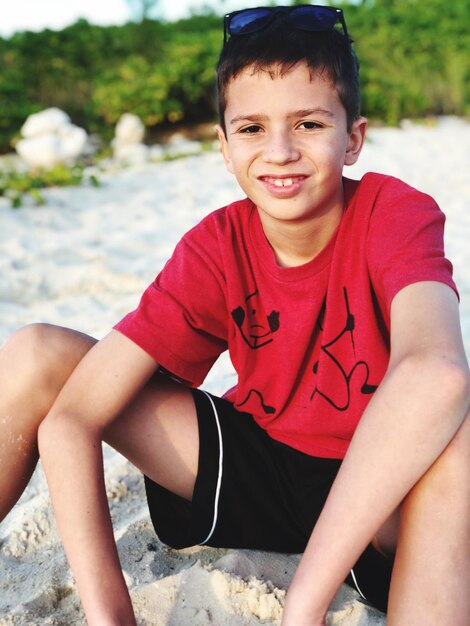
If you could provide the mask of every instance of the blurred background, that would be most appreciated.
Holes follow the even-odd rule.
[[[11,152],[24,121],[31,114],[49,107],[57,107],[67,113],[75,124],[108,142],[121,115],[127,112],[138,116],[145,126],[148,142],[184,127],[200,140],[215,121],[214,94],[214,68],[222,41],[222,16],[227,11],[270,2],[242,0],[83,0],[16,0],[3,11],[0,26],[0,153]],[[364,115],[377,124],[395,125],[405,118],[419,119],[444,115],[470,116],[470,0],[363,0],[333,3],[342,8],[360,60]],[[302,4],[288,1],[273,4]]]

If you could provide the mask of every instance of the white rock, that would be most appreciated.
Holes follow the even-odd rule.
[[[145,131],[145,127],[139,117],[130,113],[124,113],[119,120],[116,126],[115,133],[115,138],[112,143],[114,159],[124,164],[141,164],[149,160],[150,156],[149,148],[143,142]]]
[[[142,143],[145,135],[145,127],[139,117],[133,114],[128,113],[124,113],[119,120],[116,126],[115,133],[116,143],[130,145]]]
[[[86,151],[88,142],[88,135],[84,129],[69,123],[67,126],[60,128],[57,134],[59,140],[62,153],[62,160],[67,161],[74,160],[80,156]]]
[[[71,123],[69,116],[58,108],[50,108],[29,116],[21,130],[23,137],[16,145],[16,151],[28,167],[39,167],[47,169],[61,163],[72,163],[88,150],[88,136],[85,130]]]
[[[144,163],[149,160],[150,154],[149,148],[143,144],[120,144],[115,142],[113,147],[114,147],[113,153],[114,159],[125,165],[135,165]]]
[[[52,107],[31,115],[27,118],[21,129],[21,133],[24,138],[30,138],[56,132],[61,128],[70,124],[70,119],[68,115],[58,108]]]
[[[18,154],[29,167],[42,167],[48,169],[60,162],[61,149],[59,137],[52,133],[21,140],[16,144],[16,150]]]

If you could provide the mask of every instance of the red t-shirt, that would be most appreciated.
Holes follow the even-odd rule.
[[[249,412],[270,436],[310,455],[342,459],[363,411],[386,372],[389,359],[390,307],[393,298],[404,286],[421,281],[440,281],[455,289],[451,264],[444,256],[443,239],[444,216],[432,198],[391,177],[369,173],[360,181],[345,180],[345,210],[339,227],[327,246],[311,261],[295,268],[280,267],[264,234],[256,207],[247,198],[211,213],[183,237],[167,264],[143,295],[139,307],[117,324],[115,328],[146,350],[160,365],[192,386],[199,386],[220,354],[227,349],[238,376],[237,385],[225,395],[239,410]]]

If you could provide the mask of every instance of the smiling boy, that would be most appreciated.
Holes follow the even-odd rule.
[[[58,524],[90,625],[136,624],[121,570],[105,498],[100,442],[107,441],[144,472],[150,513],[159,538],[176,548],[195,544],[304,553],[287,597],[282,626],[324,626],[330,601],[345,578],[371,603],[387,611],[389,626],[469,625],[470,537],[469,373],[460,335],[457,293],[443,249],[443,215],[432,199],[395,179],[373,173],[356,182],[343,177],[343,167],[356,162],[363,144],[367,120],[359,116],[357,66],[343,16],[336,8],[309,6],[249,9],[228,15],[218,72],[221,121],[218,132],[226,164],[248,197],[214,212],[183,237],[165,267],[143,295],[139,307],[128,315],[99,343],[74,331],[43,325],[20,330],[2,350],[0,380],[15,380],[0,394],[3,414],[15,416],[15,432],[7,431],[9,441],[19,434],[32,445],[31,454],[19,457],[13,445],[2,456],[0,511],[4,514],[20,494],[35,464],[34,442],[39,427],[39,444]],[[239,378],[222,400],[197,389],[220,354],[228,349]]]
[[[362,118],[355,120],[349,133],[344,108],[329,78],[318,73],[314,76],[306,63],[300,63],[287,72],[280,66],[262,72],[249,66],[226,87],[227,106],[225,112],[226,128],[218,127],[218,133],[227,167],[234,175],[245,193],[257,207],[265,235],[275,252],[280,265],[288,267],[302,264],[310,260],[323,249],[340,223],[344,204],[342,173],[343,165],[352,165],[358,158],[364,136],[366,121]]]

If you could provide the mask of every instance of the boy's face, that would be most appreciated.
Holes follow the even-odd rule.
[[[338,224],[343,209],[342,166],[355,164],[362,146],[366,124],[364,117],[357,120],[348,134],[345,110],[333,85],[328,77],[318,74],[312,75],[306,63],[299,63],[282,76],[274,66],[273,72],[255,72],[249,67],[229,83],[227,89],[225,119],[227,136],[218,126],[218,132],[223,154],[228,170],[235,175],[244,192],[257,206],[266,232],[285,223],[304,225],[306,220],[337,219]]]

